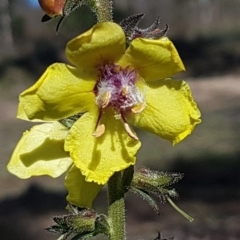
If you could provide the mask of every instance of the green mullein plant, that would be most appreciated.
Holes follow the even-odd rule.
[[[84,4],[89,6],[97,16],[97,22],[92,28],[69,41],[66,47],[66,55],[71,65],[63,63],[56,63],[48,67],[38,81],[32,86],[21,93],[19,97],[18,118],[29,121],[42,122],[24,133],[13,153],[12,157],[7,167],[10,172],[23,179],[33,176],[48,175],[56,178],[65,172],[65,186],[68,192],[67,198],[69,214],[52,218],[55,224],[46,230],[60,234],[59,239],[88,239],[100,234],[107,236],[111,240],[126,240],[125,225],[125,195],[129,192],[136,194],[148,202],[155,211],[159,214],[159,208],[153,197],[159,198],[163,202],[167,201],[180,213],[190,221],[194,220],[175,205],[171,199],[179,197],[177,191],[170,186],[183,178],[183,174],[153,171],[144,166],[135,171],[136,155],[141,145],[140,141],[132,126],[151,132],[169,141],[174,145],[178,143],[188,136],[200,122],[200,113],[192,97],[190,88],[187,83],[181,80],[174,80],[169,77],[177,73],[185,70],[184,66],[174,45],[166,36],[168,26],[161,30],[159,18],[148,29],[139,29],[138,24],[144,14],[139,14],[126,18],[118,24],[112,21],[112,2],[108,0],[39,0],[40,5],[46,13],[41,21],[46,21],[56,17],[60,18],[57,31],[62,20],[78,7]],[[109,206],[107,215],[97,213],[92,207],[94,199],[105,184],[108,185]],[[160,232],[154,240],[173,239],[173,237],[163,238]]]

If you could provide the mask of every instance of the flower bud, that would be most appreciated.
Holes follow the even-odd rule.
[[[62,16],[63,14],[63,8],[65,4],[66,0],[38,0],[40,5],[42,9],[48,16],[52,18],[58,16]]]

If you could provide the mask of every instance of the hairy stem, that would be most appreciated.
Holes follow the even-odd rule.
[[[87,2],[91,9],[95,12],[97,19],[98,22],[101,22],[112,21],[112,0],[87,0]]]
[[[111,227],[111,230],[109,238],[111,240],[124,240],[126,239],[125,232],[125,209],[124,194],[124,190],[122,186],[122,177],[120,172],[116,172],[110,179],[108,183],[108,188],[109,206],[108,213],[109,223]]]

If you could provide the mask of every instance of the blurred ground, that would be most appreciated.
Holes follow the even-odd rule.
[[[158,219],[156,215],[145,202],[129,194],[127,204],[127,233],[128,239],[135,240],[153,240],[157,235],[157,231],[161,231],[164,237],[175,236],[174,240],[239,240],[240,236],[239,222],[240,218],[240,206],[237,200],[209,202],[202,202],[200,198],[198,201],[179,201],[178,205],[196,219],[191,224],[181,216],[171,207],[167,204],[161,206],[161,214]],[[64,193],[55,193],[52,191],[46,192],[33,186],[19,198],[11,198],[6,199],[0,203],[0,212],[1,240],[44,240],[56,240],[57,236],[44,231],[43,229],[53,224],[50,217],[56,215],[63,214],[64,203]],[[98,200],[101,202],[106,198],[106,193],[102,192]],[[107,239],[103,237],[98,237],[97,240]]]
[[[184,141],[175,147],[151,134],[139,132],[139,136],[143,141],[143,146],[140,152],[138,165],[146,165],[156,169],[161,169],[185,172],[186,176],[184,180],[175,187],[181,192],[181,199],[177,203],[196,220],[192,223],[188,222],[167,204],[161,206],[161,215],[159,220],[145,202],[129,194],[127,205],[128,239],[155,239],[158,229],[166,237],[174,235],[176,240],[240,240],[240,229],[238,225],[240,218],[239,162],[240,118],[240,89],[239,78],[236,74],[216,77],[197,79],[187,79],[192,89],[194,97],[202,112],[203,123],[197,127],[193,134]],[[29,240],[56,239],[57,237],[42,230],[52,224],[50,216],[63,213],[65,206],[65,192],[62,185],[64,178],[54,179],[46,177],[33,178],[28,180],[20,180],[6,172],[6,165],[15,146],[23,131],[30,128],[31,124],[15,119],[17,104],[17,97],[19,93],[32,83],[25,80],[31,77],[25,72],[15,68],[6,73],[6,77],[0,86],[0,130],[1,134],[0,145],[0,154],[1,158],[0,167],[0,228],[1,240]],[[101,204],[96,206],[99,211],[105,210],[101,200],[107,194],[103,193],[99,197]]]

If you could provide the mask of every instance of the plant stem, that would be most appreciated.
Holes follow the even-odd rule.
[[[108,183],[108,188],[109,206],[108,213],[109,223],[111,227],[111,230],[109,238],[111,240],[124,240],[126,239],[125,232],[125,210],[124,191],[122,185],[122,179],[121,172],[116,172],[110,179]]]
[[[87,2],[91,9],[96,13],[97,21],[97,22],[101,22],[112,21],[112,0],[87,0]]]

